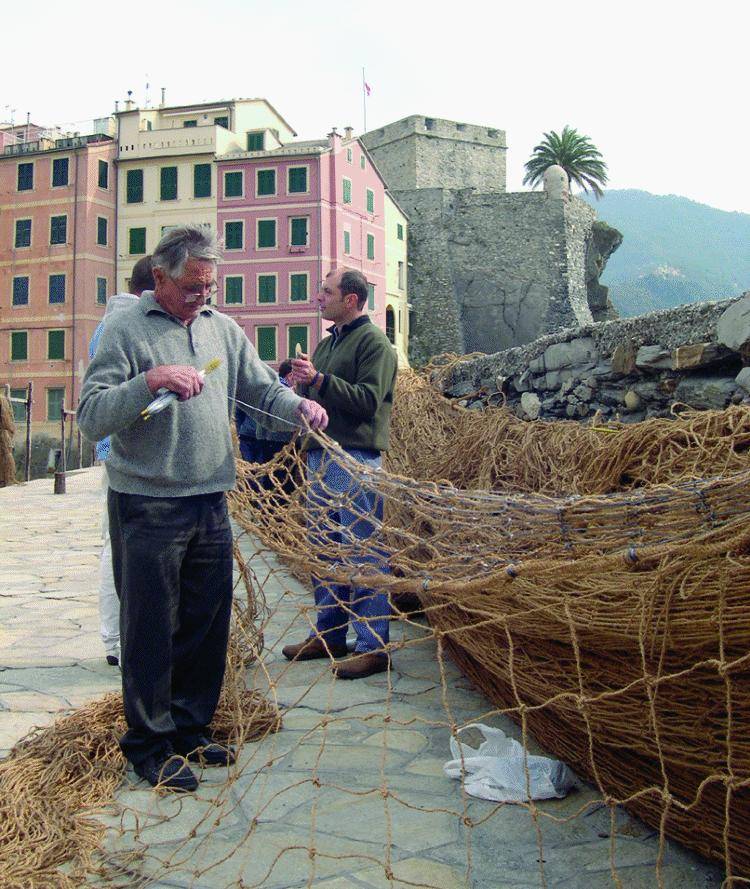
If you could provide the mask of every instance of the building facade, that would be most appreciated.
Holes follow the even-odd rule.
[[[407,288],[408,284],[407,217],[390,193],[385,194],[386,286],[385,330],[389,339],[396,349],[400,366],[408,365],[409,307]]]
[[[275,364],[294,354],[297,345],[310,354],[326,331],[315,298],[320,282],[333,267],[348,266],[363,271],[369,283],[369,312],[374,322],[384,329],[386,317],[386,185],[360,142],[346,129],[344,137],[334,131],[324,140],[296,143],[269,150],[226,154],[218,158],[218,229],[225,242],[224,258],[219,267],[219,308],[234,317],[255,344],[262,359]]]
[[[114,161],[116,144],[107,133],[53,138],[61,134],[31,125],[5,130],[0,157],[0,384],[9,384],[14,395],[22,396],[29,381],[34,381],[33,424],[57,428],[62,403],[69,409],[77,404],[82,376],[88,361],[87,344],[104,311],[106,299],[114,287],[115,191]]]

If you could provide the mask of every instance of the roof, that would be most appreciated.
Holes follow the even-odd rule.
[[[295,156],[310,154],[320,154],[331,149],[328,140],[309,140],[292,143],[288,143],[278,148],[268,150],[229,152],[217,157],[216,161],[232,161],[257,158]]]
[[[231,105],[244,102],[264,102],[295,136],[297,135],[296,131],[278,111],[267,99],[259,97],[254,98],[236,98],[225,100],[219,100],[208,102],[184,104],[177,106],[156,106],[149,108],[142,108],[136,107],[116,112],[119,115],[131,113],[148,111],[153,112],[178,112],[183,111],[187,113],[198,109],[218,106]]]

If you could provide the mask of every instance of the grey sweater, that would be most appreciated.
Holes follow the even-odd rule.
[[[230,428],[234,407],[229,395],[279,417],[281,421],[258,414],[258,418],[270,429],[294,431],[289,423],[297,425],[296,411],[301,400],[293,391],[281,385],[275,372],[261,362],[254,348],[235,321],[207,305],[188,327],[164,311],[150,292],[145,292],[139,302],[108,317],[95,354],[84,377],[78,410],[78,423],[84,435],[93,442],[111,435],[111,451],[107,463],[110,488],[118,492],[160,497],[179,497],[229,490],[235,485],[235,469]],[[145,371],[160,365],[185,364],[201,369],[213,358],[220,358],[222,365],[207,375],[202,393],[184,402],[177,402],[145,422],[139,414],[154,398],[145,381]]]

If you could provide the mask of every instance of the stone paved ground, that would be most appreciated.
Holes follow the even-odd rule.
[[[353,683],[335,682],[323,662],[289,664],[280,656],[280,646],[305,634],[299,606],[309,602],[309,593],[245,536],[241,545],[274,610],[265,632],[268,649],[262,666],[250,671],[249,680],[258,687],[272,686],[284,711],[284,730],[257,744],[246,745],[234,770],[206,770],[196,797],[159,797],[129,774],[116,800],[120,807],[104,817],[111,826],[106,845],[113,858],[138,846],[145,851],[136,869],[154,886],[217,889],[224,886],[261,886],[267,889],[432,886],[440,889],[534,887],[541,885],[534,827],[525,809],[468,799],[463,803],[459,784],[444,777],[441,764],[449,758],[445,700],[459,723],[472,721],[490,707],[449,662],[445,664],[445,697],[433,643],[423,626],[395,627],[396,638],[412,641],[395,655],[392,673]],[[119,674],[105,664],[98,637],[97,590],[100,469],[69,476],[66,496],[53,496],[51,479],[0,490],[0,746],[5,753],[30,727],[47,724],[66,710],[119,685]],[[568,889],[610,887],[609,813],[597,806],[567,824],[542,820],[546,885]],[[658,844],[654,832],[621,811],[615,858],[623,888],[644,889],[657,885],[654,867]],[[721,872],[675,844],[667,844],[663,885],[675,889],[721,886]],[[562,817],[574,813],[597,795],[582,783],[567,799],[540,803],[541,810]],[[483,720],[518,736],[513,723],[491,716]],[[479,823],[469,832],[464,825],[464,814]],[[471,877],[466,879],[467,846],[472,860]],[[387,857],[395,878],[388,880],[383,864]],[[136,885],[132,872],[124,882]]]

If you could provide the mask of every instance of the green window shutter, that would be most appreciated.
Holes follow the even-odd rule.
[[[347,160],[348,163],[352,163],[353,158],[353,154],[352,150],[349,146],[346,150],[346,154]]]
[[[31,162],[29,163],[22,163],[18,165],[17,182],[17,190],[20,191],[33,190],[34,166]]]
[[[375,259],[375,237],[371,234],[367,234],[367,257],[370,261]]]
[[[229,129],[229,118],[226,116],[214,117],[214,124],[221,127],[225,129]]]
[[[28,360],[28,333],[25,331],[13,331],[11,334],[11,360]]]
[[[370,189],[366,189],[366,201],[367,211],[370,213],[374,213],[374,192]]]
[[[65,299],[66,281],[64,274],[53,274],[49,276],[48,293],[48,299],[50,304],[64,303]]]
[[[108,189],[108,174],[109,166],[107,161],[99,160],[98,163],[98,186],[103,189]]]
[[[103,217],[97,217],[97,244],[103,246],[107,246],[108,232],[108,220]]]
[[[306,217],[300,218],[292,218],[291,223],[291,246],[306,246],[308,242],[308,221]]]
[[[64,401],[64,388],[51,388],[47,390],[47,420],[50,421],[54,420],[59,421],[61,418],[61,412]]]
[[[288,189],[289,193],[306,193],[308,189],[307,182],[307,167],[294,167],[289,169],[288,177]]]
[[[264,149],[264,132],[247,132],[247,151],[259,151]]]
[[[276,247],[277,242],[276,237],[276,220],[261,220],[257,222],[258,228],[258,248],[269,248]]]
[[[194,167],[194,198],[211,197],[211,164],[196,164]]]
[[[107,279],[102,277],[96,277],[96,301],[98,305],[106,305],[107,287]]]
[[[183,127],[186,128],[190,128],[197,127],[197,120],[185,120],[183,123]]]
[[[308,354],[308,333],[307,326],[298,325],[288,326],[288,348],[287,353],[288,357],[293,357],[296,352],[296,346],[299,345],[303,353]]]
[[[69,158],[58,158],[53,160],[52,183],[53,186],[67,186],[69,181]]]
[[[243,280],[242,276],[226,276],[224,284],[225,304],[230,305],[242,304],[243,300]]]
[[[345,230],[344,233],[344,254],[350,254],[351,250],[351,237],[349,231]]]
[[[11,403],[13,414],[13,418],[15,422],[25,422],[27,406],[16,402]],[[11,388],[10,392],[11,398],[26,399],[28,395],[27,388]]]
[[[258,196],[265,195],[276,195],[276,170],[259,170],[257,173],[257,190],[256,192]]]
[[[144,254],[146,253],[146,228],[143,227],[129,229],[129,254],[133,255]]]
[[[62,360],[65,356],[65,330],[50,330],[48,333],[48,343],[47,356],[48,360]]]
[[[160,171],[160,199],[164,201],[177,199],[177,167],[163,167]]]
[[[347,179],[343,179],[343,204],[351,204],[352,200],[351,181]]]
[[[256,337],[258,354],[261,360],[266,361],[276,361],[276,328],[272,326],[266,327],[256,327]]]
[[[225,245],[227,249],[242,249],[244,238],[244,223],[241,221],[225,222]]]
[[[13,278],[12,305],[17,306],[28,305],[29,299],[29,276],[19,276]]]
[[[127,171],[126,178],[126,203],[139,203],[143,201],[144,173],[142,169],[132,169]]]
[[[372,283],[368,283],[368,300],[367,304],[369,310],[375,310],[375,287]]]
[[[366,165],[365,157],[363,153],[360,157],[360,165],[362,170],[364,170]]]
[[[400,241],[404,239],[404,229],[402,224],[398,223],[397,226],[397,237]]]
[[[276,302],[276,275],[258,275],[258,303],[267,304]]]
[[[243,173],[238,171],[224,173],[224,197],[242,197],[243,193]]]
[[[67,216],[64,215],[60,216],[55,216],[51,217],[50,234],[50,245],[65,244],[67,240]]]
[[[31,246],[31,220],[16,220],[15,237],[15,247],[26,247]]]
[[[290,301],[308,301],[308,275],[304,273],[290,274]]]

